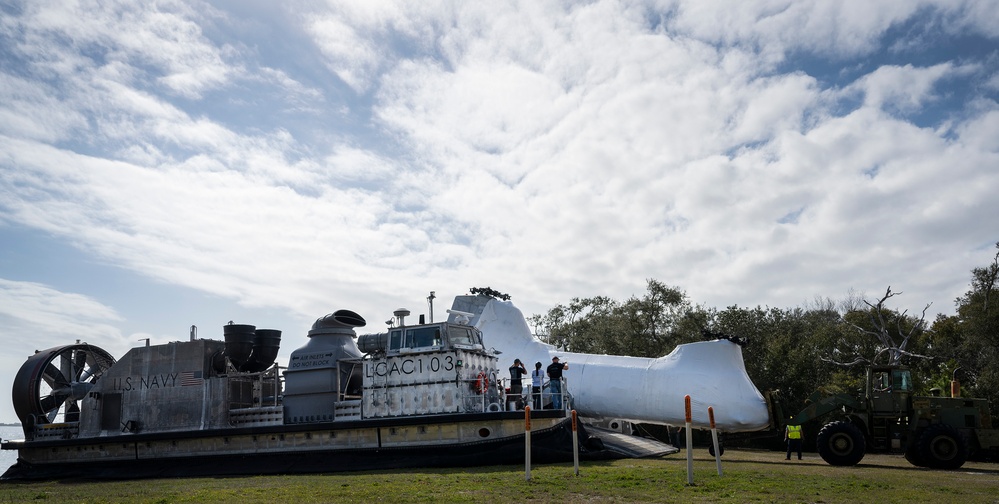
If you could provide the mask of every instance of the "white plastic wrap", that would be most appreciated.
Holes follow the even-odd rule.
[[[693,427],[709,428],[708,406],[713,408],[717,429],[730,432],[755,431],[769,427],[769,415],[766,402],[746,372],[740,346],[727,340],[706,341],[681,345],[668,355],[656,359],[562,352],[538,340],[532,335],[521,311],[510,302],[477,296],[460,296],[455,298],[454,309],[475,314],[471,322],[483,332],[486,348],[492,347],[502,352],[501,364],[519,357],[530,372],[537,360],[546,368],[555,356],[570,366],[564,373],[568,391],[573,396],[575,409],[581,416],[683,426],[685,422],[684,395],[691,395]]]

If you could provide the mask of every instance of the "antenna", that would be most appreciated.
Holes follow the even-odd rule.
[[[408,309],[404,308],[400,308],[392,312],[399,327],[405,326],[405,317],[410,315],[412,313]]]
[[[433,312],[433,301],[436,297],[435,295],[435,291],[430,291],[430,294],[427,299],[428,300],[429,308],[429,317],[430,323],[433,323],[434,319]]]
[[[462,325],[467,325],[470,320],[474,315],[473,313],[466,312],[455,310],[448,309],[447,313],[455,315],[455,323]]]

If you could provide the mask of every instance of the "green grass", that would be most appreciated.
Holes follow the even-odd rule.
[[[999,465],[969,462],[959,471],[938,471],[912,467],[899,456],[869,455],[856,467],[831,467],[814,454],[807,454],[804,461],[784,461],[783,453],[728,449],[723,458],[723,476],[717,476],[714,460],[702,450],[695,453],[694,486],[687,485],[685,452],[660,459],[625,460],[583,463],[576,477],[571,464],[534,466],[531,481],[526,481],[523,466],[499,466],[459,469],[436,469],[308,475],[167,479],[120,481],[76,481],[0,484],[0,502],[102,503],[109,502],[177,503],[194,502],[392,503],[397,502],[549,502],[572,503],[607,502],[784,502],[835,503],[874,502],[878,504],[928,502],[999,503]]]

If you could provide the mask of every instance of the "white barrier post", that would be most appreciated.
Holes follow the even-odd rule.
[[[577,413],[574,409],[571,411],[572,427],[573,450],[574,460],[574,465],[575,475],[578,476],[579,474],[579,447],[578,443],[577,420]]]
[[[709,406],[708,410],[712,439],[716,461],[717,471],[718,475],[722,477],[721,455],[716,426],[714,417],[713,408]]]
[[[531,479],[531,426],[530,417],[531,409],[529,406],[525,408],[525,478],[527,482]]]
[[[692,446],[693,442],[691,429],[692,425],[691,402],[690,395],[685,395],[685,418],[686,440],[687,470],[687,485],[694,485],[693,468],[693,453]]]

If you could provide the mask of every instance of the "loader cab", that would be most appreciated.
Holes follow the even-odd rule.
[[[872,367],[868,373],[868,389],[867,394],[871,404],[872,414],[880,416],[893,416],[900,417],[907,416],[910,409],[909,403],[912,392],[912,383],[910,371],[906,368],[894,366]]]

